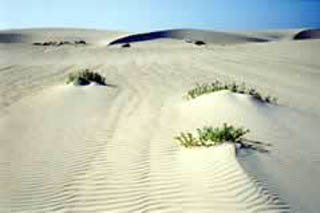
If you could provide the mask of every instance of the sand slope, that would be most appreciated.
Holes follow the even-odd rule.
[[[248,35],[244,34],[227,32],[207,31],[203,30],[183,29],[176,30],[168,30],[160,31],[130,35],[111,41],[109,45],[112,45],[124,43],[138,42],[154,40],[159,39],[166,39],[192,40],[200,40],[208,42],[223,43],[233,43],[256,42],[266,42],[270,40],[252,35]]]
[[[53,30],[49,32],[39,29],[0,33],[0,196],[0,212],[319,212],[318,195],[320,171],[317,135],[320,125],[319,71],[320,65],[317,54],[320,50],[319,40],[294,41],[289,39],[259,43],[240,40],[245,33],[234,34],[230,42],[217,43],[212,40],[204,47],[198,47],[180,40],[157,40],[135,43],[128,49],[106,46],[126,34],[84,30]],[[273,143],[269,155],[248,151],[236,152],[233,146],[229,144],[213,148],[188,150],[178,146],[172,138],[181,131],[192,130],[203,125],[219,125],[224,122],[251,128],[250,139]],[[197,83],[210,82],[217,79],[242,82],[279,98],[279,106],[261,105],[245,95],[237,95],[224,91],[187,101],[182,98],[183,94]],[[114,87],[91,86],[80,88],[64,84],[66,74],[78,68],[91,68],[100,71]],[[51,47],[33,46],[32,42],[53,39],[47,35],[55,35],[54,40],[66,40],[76,37],[88,41],[88,45]],[[262,39],[275,37],[292,38],[298,31],[284,32],[247,32],[248,36]],[[220,33],[202,31],[198,34],[218,40],[222,38]],[[6,39],[11,32],[24,39]]]

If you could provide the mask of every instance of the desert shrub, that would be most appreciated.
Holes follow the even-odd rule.
[[[99,73],[88,70],[90,69],[85,69],[76,72],[70,73],[68,77],[66,82],[67,84],[72,83],[80,85],[86,85],[92,83],[90,82],[94,82],[101,85],[106,85],[105,78],[106,77],[101,76]]]
[[[202,145],[200,141],[192,135],[193,134],[189,132],[185,133],[181,132],[179,136],[178,136],[174,138],[180,142],[180,145],[182,145],[187,148],[195,146],[200,146]]]
[[[69,41],[60,41],[58,44],[58,46],[66,45],[70,45],[73,44]]]
[[[206,44],[204,41],[198,40],[197,42],[196,40],[194,44],[198,46],[202,46]]]
[[[201,95],[210,93],[223,90],[228,90],[235,93],[243,94],[247,94],[254,98],[256,100],[261,101],[259,102],[274,103],[274,105],[277,101],[277,99],[273,97],[269,96],[264,97],[258,92],[254,89],[248,89],[244,84],[240,85],[239,85],[235,83],[230,84],[219,82],[221,81],[215,81],[214,83],[208,84],[197,84],[195,88],[192,89],[187,92],[186,97],[188,99],[194,99]]]
[[[34,42],[33,45],[38,46],[42,46],[42,43],[40,42]]]
[[[202,129],[198,128],[197,131],[197,137],[194,137],[191,132],[190,134],[189,132],[185,133],[180,133],[180,135],[174,138],[179,141],[180,145],[184,146],[184,147],[188,148],[196,146],[203,146],[208,147],[223,143],[224,142],[231,142],[236,143],[241,142],[242,137],[250,131],[248,129],[238,128],[233,127],[232,125],[224,124],[222,128],[203,127]]]
[[[65,45],[86,45],[87,43],[86,41],[82,40],[78,40],[73,42],[69,41],[52,41],[38,42],[34,42],[33,45],[38,46],[53,46],[57,47]]]
[[[86,45],[87,43],[87,42],[83,40],[79,40],[74,42],[75,44],[79,44]]]
[[[126,44],[122,44],[121,47],[124,48],[130,48],[131,46],[131,44],[129,43],[124,43]]]
[[[242,137],[246,135],[251,130],[242,128],[237,128],[231,125],[225,124],[221,127],[215,128],[209,127],[205,127],[196,129],[197,135],[198,136],[194,136],[191,132],[181,133],[173,139],[178,140],[179,144],[186,148],[203,147],[209,147],[221,144],[225,142],[233,143],[238,145],[238,147],[256,150],[260,152],[269,152],[265,147],[267,146],[271,146],[271,144],[255,141],[249,140]]]

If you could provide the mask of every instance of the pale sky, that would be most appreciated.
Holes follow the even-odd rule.
[[[194,28],[224,30],[251,29],[290,28],[320,28],[320,0],[163,0],[159,1],[151,0],[88,0],[84,1],[78,0],[0,0],[0,29],[43,27],[64,27],[91,28],[115,30],[136,31],[148,31],[160,29],[177,28]]]

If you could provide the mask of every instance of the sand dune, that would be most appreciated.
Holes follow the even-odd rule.
[[[34,29],[14,30],[4,31],[0,32],[0,43],[31,43],[35,42],[58,41],[69,41],[71,42],[77,40],[84,40],[90,44],[101,44],[106,45],[110,39],[114,39],[122,35],[127,34],[123,32],[111,32],[113,31],[106,32],[95,30],[73,29],[73,30],[61,28],[49,28],[47,29]]]
[[[6,33],[1,33],[0,36],[0,43],[15,43],[22,42],[26,39],[26,35],[23,35],[18,33],[4,32]]]
[[[0,212],[312,212],[316,213],[320,207],[318,200],[320,170],[319,163],[320,155],[317,134],[320,124],[319,72],[320,64],[318,59],[319,43],[317,39],[296,41],[291,39],[301,30],[220,33],[209,31],[162,31],[169,39],[153,40],[160,32],[126,37],[127,33],[101,31],[57,29],[45,30],[38,29],[0,32]],[[205,125],[219,125],[225,122],[251,129],[248,138],[271,143],[270,153],[265,154],[247,150],[236,150],[232,143],[211,148],[187,149],[178,146],[172,138],[182,131],[192,131]],[[203,96],[189,101],[182,98],[185,92],[197,83],[211,82],[217,80],[243,82],[267,95],[279,97],[279,105],[261,104],[246,95],[238,95],[225,91]],[[64,84],[67,74],[80,68],[90,68],[102,73],[113,87],[96,86],[79,87]],[[88,46],[33,46],[33,42],[80,39],[88,41]],[[207,45],[201,48],[182,41],[187,34],[190,39],[208,41]],[[132,42],[134,40],[145,40],[125,49],[107,46],[109,44]],[[6,36],[11,33],[23,39]],[[267,40],[272,42],[255,42]]]
[[[148,41],[152,40],[161,39],[174,39],[196,41],[203,41],[213,43],[223,43],[223,44],[251,42],[263,42],[296,39],[294,40],[305,39],[314,39],[319,38],[319,30],[315,29],[305,30],[301,31],[297,30],[259,31],[247,32],[227,32],[211,31],[187,29],[180,29],[178,30],[168,30],[152,32],[146,33],[134,34],[122,37],[110,42],[109,46],[110,45],[120,44],[127,43]]]
[[[200,40],[210,42],[231,43],[250,42],[264,42],[269,40],[252,36],[248,36],[235,33],[226,32],[208,31],[201,30],[185,29],[178,30],[169,30],[153,32],[148,33],[136,34],[130,35],[110,42],[110,45],[125,43],[137,42],[168,38],[170,39],[191,40]]]
[[[320,29],[311,29],[309,30],[304,30],[296,34],[294,37],[295,40],[308,39],[319,39],[320,37]]]

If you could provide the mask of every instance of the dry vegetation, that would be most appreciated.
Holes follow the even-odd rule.
[[[100,74],[96,72],[92,71],[88,69],[83,69],[85,70],[80,70],[69,74],[69,75],[66,82],[67,84],[72,83],[73,83],[76,85],[87,85],[91,83],[92,82],[94,82],[101,85],[106,85],[106,82],[105,77],[104,77]]]
[[[277,102],[277,98],[269,96],[262,96],[259,92],[254,89],[245,87],[245,84],[239,85],[235,83],[229,84],[220,82],[218,80],[213,83],[209,84],[197,84],[195,88],[192,89],[187,92],[186,97],[188,99],[194,99],[202,95],[219,91],[224,90],[228,90],[235,93],[244,94],[250,95],[252,97],[256,100],[260,101],[260,102],[276,104]]]
[[[231,125],[225,124],[221,127],[214,128],[210,127],[196,128],[197,136],[196,136],[189,132],[182,132],[174,138],[179,142],[179,144],[186,148],[203,147],[209,147],[218,145],[227,142],[237,144],[240,148],[244,148],[256,150],[262,152],[269,152],[265,147],[267,146],[271,146],[271,144],[264,143],[256,141],[249,140],[244,138],[244,136],[251,130],[242,128],[237,128]]]

